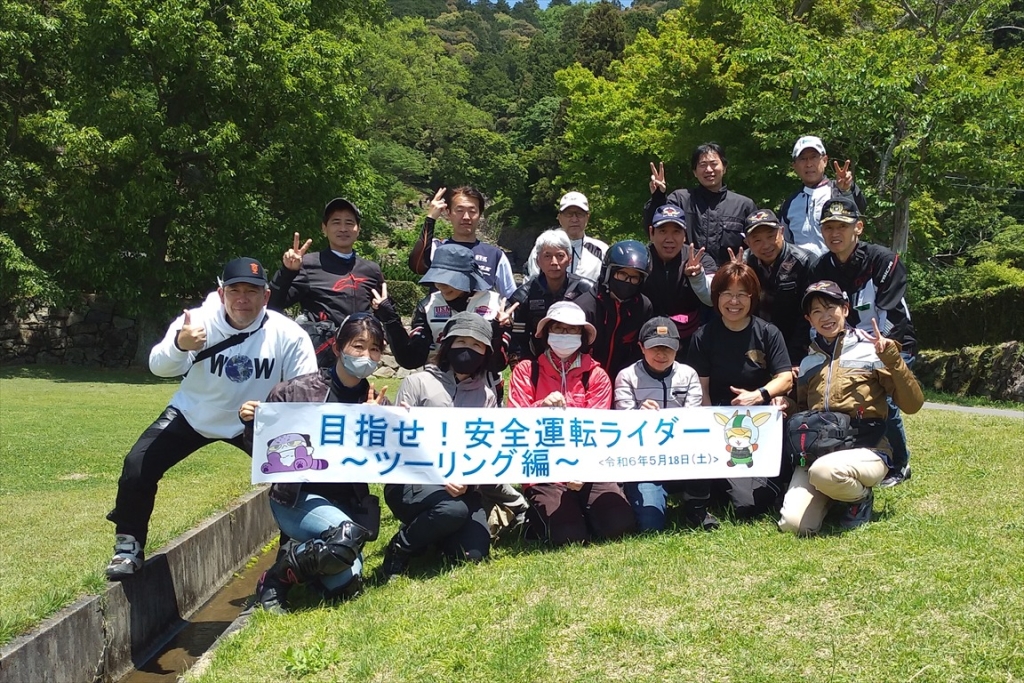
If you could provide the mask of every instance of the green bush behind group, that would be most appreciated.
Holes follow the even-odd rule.
[[[716,140],[727,146],[729,187],[772,209],[799,185],[789,166],[791,145],[799,134],[820,134],[834,160],[850,159],[869,202],[866,238],[898,248],[910,264],[912,303],[1009,285],[1024,286],[1024,165],[1020,164],[1024,125],[1024,2],[1016,0],[799,1],[687,0],[582,3],[490,0],[323,0],[253,0],[243,4],[186,0],[0,0],[0,302],[12,307],[30,298],[72,305],[82,293],[102,293],[130,313],[162,321],[181,299],[203,295],[228,257],[254,255],[273,269],[294,233],[318,237],[320,208],[331,196],[348,196],[364,210],[362,254],[381,261],[389,281],[410,279],[403,266],[426,192],[441,185],[474,184],[487,194],[489,232],[523,257],[535,234],[553,224],[556,198],[567,188],[584,191],[594,207],[590,230],[606,240],[644,235],[639,212],[647,196],[648,161],[665,161],[671,187],[690,185],[689,152],[701,141]]]

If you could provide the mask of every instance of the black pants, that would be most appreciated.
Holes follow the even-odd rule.
[[[440,485],[387,484],[384,489],[385,501],[393,513],[404,525],[398,536],[401,545],[412,554],[418,554],[434,544],[449,558],[455,560],[479,560],[489,555],[490,534],[480,494],[472,489],[461,496],[453,497]]]
[[[151,426],[146,429],[126,456],[118,486],[115,507],[106,517],[115,524],[117,534],[131,534],[145,547],[150,518],[152,514],[159,481],[170,468],[204,446],[219,441],[225,441],[244,451],[241,434],[233,439],[213,439],[198,434],[176,408],[169,406]]]

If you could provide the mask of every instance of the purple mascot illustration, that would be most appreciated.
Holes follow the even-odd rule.
[[[261,466],[261,470],[264,474],[307,470],[324,470],[328,465],[327,460],[312,458],[313,450],[309,435],[296,433],[285,433],[268,441],[267,462]]]

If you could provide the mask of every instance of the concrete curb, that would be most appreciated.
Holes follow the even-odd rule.
[[[202,605],[240,568],[279,531],[271,513],[266,488],[246,494],[230,508],[176,539],[147,561],[142,575],[120,583],[111,583],[103,594],[83,598],[42,623],[39,627],[0,649],[0,683],[26,683],[111,682],[117,680],[148,659],[184,626],[189,616]]]

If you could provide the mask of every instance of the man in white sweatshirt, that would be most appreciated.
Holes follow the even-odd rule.
[[[238,258],[225,265],[216,296],[211,295],[201,307],[185,311],[171,324],[164,338],[150,351],[149,368],[157,377],[185,376],[167,408],[140,437],[125,459],[114,508],[106,517],[116,525],[115,553],[106,570],[107,577],[117,581],[137,573],[143,565],[145,543],[159,481],[167,470],[203,446],[221,440],[242,449],[243,425],[237,412],[247,400],[263,400],[277,383],[318,370],[311,340],[294,321],[266,307],[270,292],[263,266],[252,258]]]

